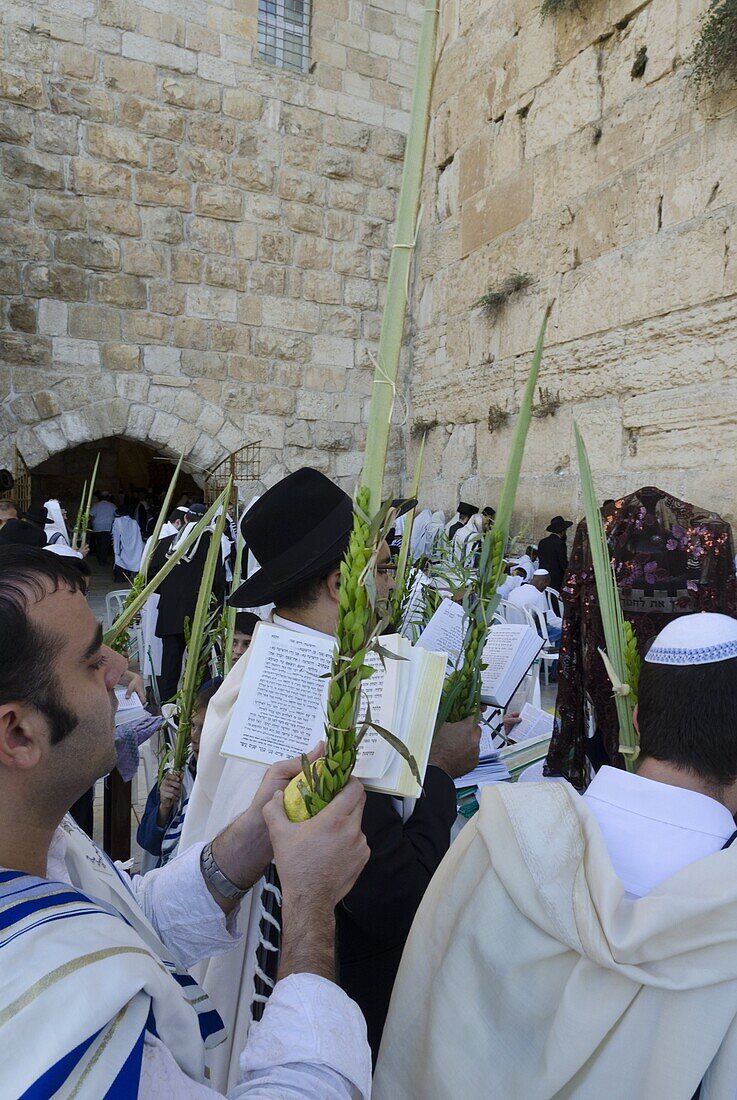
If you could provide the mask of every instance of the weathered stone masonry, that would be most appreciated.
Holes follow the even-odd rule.
[[[54,0],[45,4],[5,0],[0,7],[0,462],[8,466],[15,441],[31,466],[77,442],[118,434],[184,453],[193,464],[204,468],[247,440],[263,439],[268,483],[300,464],[311,463],[351,485],[359,465],[371,369],[368,351],[376,347],[390,227],[393,223],[419,23],[417,0],[317,0],[313,7],[311,72],[297,75],[263,63],[256,58],[257,0]]]
[[[425,458],[432,502],[450,508],[459,489],[464,497],[496,503],[511,433],[511,421],[489,430],[489,409],[515,411],[545,304],[556,299],[540,383],[560,405],[553,414],[533,420],[518,498],[519,520],[532,520],[532,533],[540,536],[552,512],[580,513],[572,424],[575,417],[585,435],[602,498],[651,483],[736,516],[734,473],[737,431],[737,87],[699,98],[684,66],[706,3],[696,0],[584,0],[577,11],[540,22],[537,0],[445,0],[440,37],[446,39],[435,88],[431,159],[425,178],[425,211],[414,311],[412,418],[416,426],[432,424]],[[532,274],[533,287],[512,297],[491,323],[472,303],[514,271]],[[647,62],[642,77],[633,76],[633,64],[645,46]]]

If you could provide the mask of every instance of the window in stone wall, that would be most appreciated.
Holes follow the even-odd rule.
[[[262,59],[284,68],[306,71],[309,63],[309,44],[310,0],[259,0],[258,35],[259,53]]]

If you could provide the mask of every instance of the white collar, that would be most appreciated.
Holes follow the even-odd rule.
[[[593,798],[644,818],[707,835],[726,841],[735,830],[735,822],[729,810],[723,804],[704,794],[653,780],[609,766],[605,766],[600,769],[587,789],[584,797]]]
[[[330,637],[332,636],[303,624],[282,617],[273,612],[271,618],[274,624],[290,630],[294,632],[321,637]]]

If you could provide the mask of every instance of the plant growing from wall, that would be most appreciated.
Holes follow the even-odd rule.
[[[540,9],[540,15],[543,20],[549,16],[554,16],[567,11],[580,11],[581,9],[578,0],[543,0]]]
[[[489,406],[488,417],[488,431],[493,434],[493,432],[505,426],[509,419],[509,412],[496,403]]]
[[[495,318],[500,311],[513,295],[533,285],[534,279],[530,273],[513,272],[504,279],[498,286],[490,288],[488,292],[474,303],[474,308],[481,307],[489,319]]]
[[[700,33],[690,57],[691,75],[697,87],[715,88],[723,78],[737,80],[737,0],[713,0],[701,21]]]

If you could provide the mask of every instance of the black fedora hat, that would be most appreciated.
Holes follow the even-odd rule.
[[[301,582],[315,577],[342,557],[346,550],[353,522],[353,510],[351,498],[320,471],[307,467],[293,472],[268,490],[244,515],[241,526],[245,544],[259,562],[260,569],[244,582],[230,597],[229,604],[237,608],[258,606],[269,603],[278,603],[280,597]]]
[[[24,518],[37,526],[44,527],[49,521],[48,511],[44,505],[35,504],[31,504],[25,514]]]
[[[457,510],[459,515],[466,515],[471,516],[477,514],[479,510],[477,506],[468,502],[460,501]]]
[[[561,516],[559,515],[552,518],[546,530],[551,533],[561,533],[565,531],[573,525],[573,521],[566,520]]]
[[[0,492],[9,492],[13,487],[15,483],[12,473],[6,469],[0,469]]]

